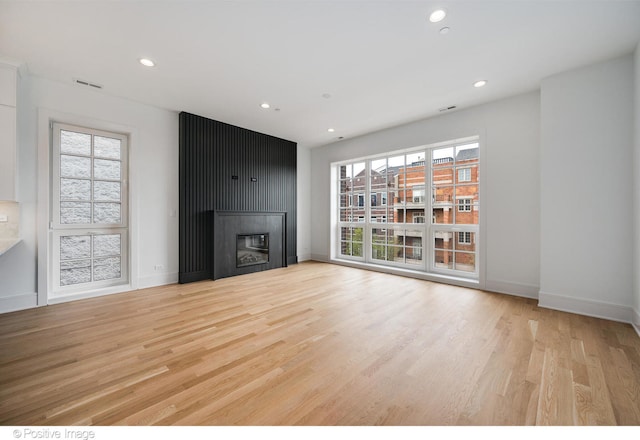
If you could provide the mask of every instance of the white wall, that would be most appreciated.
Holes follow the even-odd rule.
[[[633,275],[634,273],[634,311],[633,322],[639,335],[640,333],[640,42],[636,48],[635,53],[634,80],[635,84],[634,123],[635,130],[633,170],[634,172],[634,212],[633,221],[635,237],[634,242]]]
[[[297,248],[298,261],[300,262],[311,259],[310,248],[311,248],[310,227],[311,194],[310,181],[311,170],[310,155],[310,150],[304,146],[298,146],[297,151]]]
[[[64,84],[28,76],[21,81],[18,100],[18,184],[21,209],[21,234],[23,242],[0,259],[0,305],[0,312],[35,305],[36,292],[37,220],[37,199],[38,179],[46,179],[46,175],[38,175],[38,112],[57,115],[60,122],[87,121],[96,127],[123,126],[129,127],[132,134],[130,146],[130,167],[131,209],[136,221],[130,224],[131,245],[137,249],[137,259],[131,262],[136,268],[132,282],[140,288],[177,281],[178,263],[178,113],[148,106],[70,84]],[[162,266],[161,270],[153,270],[156,265]]]
[[[633,58],[628,56],[553,76],[543,81],[541,91],[541,249],[540,304],[548,307],[630,322],[631,317],[633,268],[633,190],[632,148],[633,142]]]
[[[350,159],[475,135],[482,136],[481,152],[484,186],[481,195],[481,207],[486,225],[483,248],[486,253],[480,288],[533,297],[537,296],[539,271],[539,172],[538,163],[539,141],[539,93],[533,92],[496,102],[412,123],[313,149],[311,155],[311,255],[316,260],[328,260],[330,251],[330,162]]]
[[[17,160],[16,197],[19,202],[20,216],[19,235],[22,240],[19,244],[0,257],[0,312],[15,310],[35,306],[37,302],[36,219],[36,178],[37,150],[35,140],[35,127],[32,133],[27,133],[28,126],[27,121],[28,112],[25,107],[25,102],[29,97],[28,79],[23,78],[18,82],[17,99]],[[24,144],[31,140],[30,146]]]

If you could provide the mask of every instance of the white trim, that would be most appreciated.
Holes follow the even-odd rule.
[[[37,250],[38,255],[37,259],[38,263],[37,276],[38,281],[37,286],[38,290],[37,305],[42,306],[47,305],[48,293],[51,283],[49,280],[49,268],[50,242],[48,233],[49,229],[50,207],[50,132],[50,122],[53,118],[53,113],[48,110],[38,108],[38,115],[37,142],[38,147],[37,202]]]
[[[5,64],[14,67],[21,76],[24,76],[29,73],[27,64],[20,60],[2,55],[0,55],[0,64]]]
[[[87,228],[85,229],[72,229],[68,230],[60,229],[53,229],[50,233],[52,241],[53,257],[53,263],[51,276],[53,281],[52,286],[53,290],[50,293],[50,297],[64,296],[70,293],[84,291],[88,288],[93,291],[109,287],[113,287],[125,285],[130,285],[129,281],[128,228]],[[60,240],[62,236],[86,236],[92,241],[94,237],[101,235],[120,235],[121,252],[119,256],[105,256],[108,258],[115,257],[120,258],[120,277],[116,279],[110,279],[99,281],[93,281],[65,286],[60,286],[60,270],[54,268],[60,268]],[[91,266],[93,269],[93,260],[100,259],[105,257],[95,257],[91,251],[90,255],[83,259],[92,261]]]
[[[499,293],[515,296],[533,299],[538,299],[539,286],[525,283],[519,283],[503,280],[486,280],[484,290]]]
[[[306,253],[308,254],[299,254],[298,257],[298,262],[301,263],[299,262],[309,261],[313,259],[310,253]]]
[[[312,253],[310,256],[312,261],[315,261],[327,263],[331,263],[331,261],[329,257],[325,255],[320,254],[316,254]]]
[[[51,176],[63,178],[59,175],[61,156],[73,156],[90,159],[115,161],[120,162],[120,169],[121,175],[119,180],[96,178],[93,173],[93,161],[91,165],[91,176],[79,180],[88,180],[93,184],[97,181],[106,181],[120,183],[120,197],[119,203],[121,207],[120,214],[120,221],[116,223],[94,223],[92,213],[91,227],[100,229],[109,228],[128,228],[129,222],[128,208],[129,180],[130,173],[128,164],[129,160],[129,147],[128,136],[124,134],[67,124],[54,121],[52,137],[55,153],[51,159],[53,164],[53,170],[57,170]],[[60,137],[62,131],[69,131],[84,134],[91,136],[91,151],[89,155],[78,155],[61,152]],[[94,136],[118,139],[121,143],[121,157],[117,159],[111,159],[95,156],[93,147],[94,143]],[[60,183],[57,178],[52,181],[53,190],[52,221],[54,229],[85,229],[88,224],[60,224],[60,201]],[[89,199],[84,202],[95,204],[93,190]],[[103,202],[98,199],[98,203]]]
[[[542,307],[572,313],[626,323],[632,323],[633,309],[627,306],[586,299],[571,297],[544,292],[540,290],[538,295],[539,301],[538,305]]]
[[[48,305],[63,303],[82,299],[86,299],[108,295],[129,292],[133,290],[130,284],[115,286],[111,287],[76,293],[52,294],[48,299]]]
[[[636,310],[633,310],[633,318],[632,325],[639,337],[640,337],[640,312]]]
[[[160,286],[178,283],[179,277],[178,272],[173,272],[169,273],[165,273],[143,277],[140,278],[138,284],[138,289]]]
[[[477,269],[480,288],[486,288],[487,256],[487,247],[484,243],[488,243],[487,236],[487,209],[479,209],[479,202],[472,209],[478,210],[479,224],[479,231],[476,235],[477,263],[478,267]],[[478,135],[479,159],[478,169],[479,177],[479,193],[483,199],[482,203],[486,205],[486,201],[491,197],[488,197],[486,172],[489,161],[489,149],[486,148],[486,128]]]
[[[406,269],[401,267],[384,265],[378,265],[374,263],[366,263],[340,259],[331,259],[328,263],[365,270],[396,275],[428,281],[475,289],[481,289],[478,281],[473,279],[469,279],[453,276],[441,275],[437,273]]]
[[[52,242],[49,235],[51,176],[50,167],[51,123],[55,121],[67,124],[94,128],[100,130],[125,134],[128,136],[129,158],[129,169],[134,169],[136,156],[135,152],[137,137],[137,129],[131,126],[114,122],[68,113],[41,107],[38,111],[37,142],[38,146],[38,189],[37,212],[38,276],[38,294],[37,305],[42,306],[52,303],[63,302],[84,297],[91,297],[110,293],[104,289],[88,292],[84,295],[67,295],[48,298],[53,289],[53,283],[49,268],[49,259],[52,248]],[[135,173],[129,173],[129,224],[129,244],[130,284],[123,286],[117,286],[117,291],[135,290],[138,284],[139,262],[138,242],[139,238],[137,184],[137,178]]]
[[[403,154],[409,154],[419,152],[423,150],[450,146],[461,145],[472,142],[480,142],[482,136],[478,134],[470,136],[464,137],[438,142],[416,146],[370,155],[357,157],[355,158],[332,162],[330,164],[330,169],[351,163],[378,159],[384,157],[393,156]],[[425,167],[427,162],[425,158]]]
[[[5,313],[37,307],[37,302],[38,296],[37,292],[33,292],[35,293],[22,294],[5,297],[0,298],[0,313]]]

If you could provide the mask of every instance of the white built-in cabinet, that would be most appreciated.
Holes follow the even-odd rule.
[[[18,71],[16,67],[8,64],[0,63],[0,200],[17,201],[16,188],[16,174],[17,162],[16,157],[17,153],[16,146],[16,102],[17,80]]]

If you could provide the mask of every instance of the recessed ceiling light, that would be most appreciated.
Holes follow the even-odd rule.
[[[473,86],[477,88],[479,88],[484,86],[488,83],[487,82],[486,80],[479,80],[475,82],[474,82]]]
[[[260,105],[262,107],[260,108],[266,109],[270,108],[270,105],[267,103],[265,102]]]
[[[335,129],[333,128],[329,128],[327,131],[331,133],[335,132]]]
[[[433,23],[439,22],[443,20],[446,16],[446,11],[442,9],[439,9],[432,12],[429,17],[429,20]]]
[[[155,62],[147,58],[142,58],[138,60],[141,64],[147,67],[153,67],[155,66]]]

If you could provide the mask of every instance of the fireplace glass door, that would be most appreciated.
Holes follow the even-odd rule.
[[[252,266],[258,264],[269,263],[269,234],[249,234],[247,235],[238,235],[236,243],[236,266],[239,267]]]
[[[237,235],[236,256],[236,267],[242,267],[263,264],[269,262],[269,234],[247,234]]]

